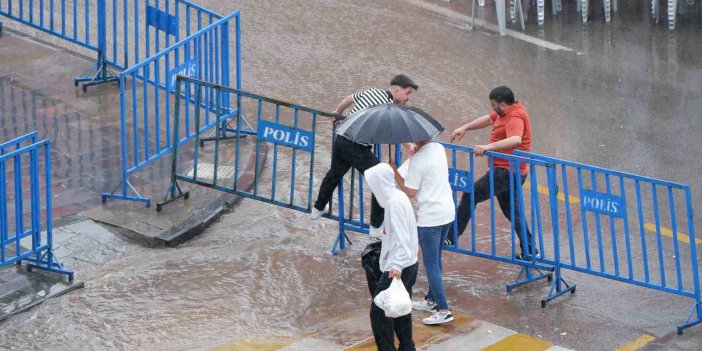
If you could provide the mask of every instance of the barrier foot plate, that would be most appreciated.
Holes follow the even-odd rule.
[[[685,323],[677,327],[677,334],[682,336],[684,328],[685,329],[702,323],[701,314],[702,316],[702,310],[700,310],[700,306],[699,304],[695,304],[692,308]],[[695,310],[697,310],[696,319],[691,321],[691,319]]]
[[[170,184],[164,196],[163,201],[156,203],[156,209],[159,213],[161,210],[163,205],[167,204],[176,200],[182,197],[186,200],[189,198],[189,191],[183,192],[177,182],[173,182],[175,183]],[[178,193],[176,195],[176,189]]]
[[[569,292],[573,295],[576,291],[576,285],[568,285],[563,278],[559,278],[554,281],[552,286],[547,297],[541,300],[541,304],[542,308],[545,308],[547,303]],[[566,286],[564,290],[561,286],[561,283]]]
[[[34,269],[38,269],[51,272],[67,275],[69,282],[74,280],[74,272],[70,270],[64,268],[60,263],[55,257],[51,249],[47,249],[40,258],[28,258],[24,259],[27,263],[26,268],[29,273]]]
[[[81,76],[74,78],[74,86],[78,86],[82,82],[82,89],[85,94],[89,86],[98,85],[113,82],[117,82],[118,78],[117,74],[107,67],[107,63],[98,58],[98,61],[86,72]]]
[[[516,288],[520,286],[534,282],[545,278],[551,281],[552,279],[552,272],[544,273],[538,268],[530,266],[522,266],[522,268],[516,279],[514,283],[508,284],[506,287],[507,292],[510,292]],[[534,269],[539,273],[535,276],[531,270]],[[524,277],[524,279],[521,278]]]
[[[102,193],[101,196],[102,203],[105,203],[108,198],[113,199],[132,201],[141,202],[145,203],[145,207],[150,207],[151,200],[149,198],[141,196],[131,184],[128,180],[126,182],[129,187],[137,195],[135,196],[128,195],[126,189],[123,189],[121,194],[115,192],[116,189],[109,193]]]

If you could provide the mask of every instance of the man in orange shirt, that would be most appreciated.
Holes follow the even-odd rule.
[[[493,112],[478,118],[454,130],[452,134],[452,142],[457,142],[462,138],[466,131],[480,129],[493,126],[489,144],[475,146],[474,151],[475,156],[482,156],[485,151],[493,151],[512,155],[514,149],[526,151],[531,151],[531,126],[528,114],[526,110],[519,101],[515,101],[513,92],[507,86],[501,86],[492,90],[489,97]],[[526,243],[522,242],[521,212],[517,195],[516,185],[520,186],[524,183],[527,173],[527,163],[521,163],[519,178],[509,171],[509,160],[493,158],[494,174],[494,194],[504,215],[514,223],[515,230],[520,243],[520,253],[516,254],[516,259],[524,259],[529,256],[538,254],[538,250],[532,251],[532,234],[526,227]],[[463,193],[457,212],[458,236],[463,233],[472,215],[470,193]],[[474,201],[475,205],[490,198],[489,172],[474,183]],[[510,174],[514,175],[514,218],[510,214]],[[451,226],[447,239],[448,243],[452,244],[453,236],[453,226]]]

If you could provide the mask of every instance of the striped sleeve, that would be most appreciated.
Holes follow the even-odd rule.
[[[349,114],[351,114],[369,107],[383,104],[392,103],[391,95],[388,91],[376,88],[372,88],[353,94],[354,106]]]

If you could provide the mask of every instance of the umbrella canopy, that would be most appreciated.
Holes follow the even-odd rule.
[[[373,144],[395,144],[433,139],[445,129],[440,123],[419,108],[392,103],[370,107],[355,113],[343,121],[337,129],[337,133],[355,142]]]

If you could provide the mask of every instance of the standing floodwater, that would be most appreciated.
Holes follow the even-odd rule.
[[[650,23],[646,4],[621,1],[611,24],[605,25],[596,11],[586,26],[581,24],[573,10],[566,7],[562,16],[547,15],[545,27],[539,30],[531,17],[525,34],[536,40],[527,41],[478,28],[470,30],[462,20],[471,1],[425,1],[429,5],[457,10],[449,17],[408,1],[322,1],[300,0],[272,1],[251,0],[234,2],[202,1],[202,5],[222,13],[241,9],[243,89],[330,112],[347,92],[387,84],[388,77],[405,72],[421,86],[411,102],[443,122],[448,131],[490,111],[487,95],[494,86],[509,85],[529,111],[533,128],[533,150],[546,155],[691,184],[695,209],[702,210],[702,165],[695,159],[702,128],[702,48],[699,19],[680,20],[675,31]],[[337,231],[334,221],[311,222],[305,214],[250,200],[245,200],[198,238],[173,249],[148,249],[124,242],[123,258],[81,276],[87,288],[46,302],[36,308],[0,323],[0,349],[112,349],[175,350],[208,349],[237,339],[282,339],[314,330],[330,318],[366,311],[370,303],[359,254],[367,239],[351,235],[355,243],[346,254],[335,257],[328,253]],[[612,282],[579,276],[579,295],[543,310],[537,304],[544,291],[526,289],[517,294],[505,295],[504,284],[514,278],[515,267],[448,253],[445,258],[445,283],[450,304],[478,317],[549,339],[577,349],[603,349],[622,334],[635,339],[638,329],[659,336],[669,331],[689,307],[691,300],[675,299]],[[317,155],[315,190],[329,165],[329,153]],[[487,142],[488,132],[468,132],[461,143],[468,146]],[[663,305],[671,310],[652,311],[626,299],[633,291],[650,306]],[[479,217],[488,210],[479,206],[474,219],[480,229],[490,224]],[[494,11],[490,4],[479,12],[483,18],[493,21]],[[552,50],[547,43],[554,43],[573,50]],[[606,325],[628,325],[627,333]],[[420,278],[419,291],[427,286]],[[599,335],[596,345],[590,335]]]

